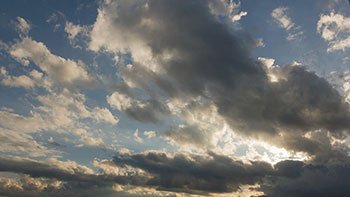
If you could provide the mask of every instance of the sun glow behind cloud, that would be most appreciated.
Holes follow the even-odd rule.
[[[7,2],[10,11],[2,10],[5,18],[0,23],[6,30],[0,30],[0,142],[4,146],[0,151],[0,195],[19,196],[27,195],[40,196],[54,195],[63,196],[88,195],[105,196],[200,196],[204,195],[221,196],[297,196],[323,194],[330,197],[337,193],[346,197],[350,192],[346,187],[349,171],[349,135],[350,125],[348,56],[346,58],[349,16],[337,6],[341,1],[334,3],[313,1],[307,2],[308,6],[295,2],[282,5],[272,1],[261,2],[216,0],[212,1],[139,1],[108,0],[87,2],[71,7],[76,11],[72,14],[65,3],[59,2],[56,10],[48,9],[36,10],[32,7],[48,7],[44,2],[25,2],[29,15],[10,9],[16,2]],[[323,69],[320,65],[330,63],[335,66]],[[310,12],[302,11],[306,7],[310,7]],[[49,7],[56,7],[56,3],[51,2]],[[317,62],[307,66],[305,62]],[[34,13],[44,19],[39,20]],[[300,21],[306,17],[311,20]]]

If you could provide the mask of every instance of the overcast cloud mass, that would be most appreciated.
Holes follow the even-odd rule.
[[[0,172],[0,195],[7,196],[273,196],[349,196],[350,158],[350,56],[350,3],[345,0],[296,2],[292,1],[180,0],[165,1],[161,0],[22,1],[2,1],[0,25]]]

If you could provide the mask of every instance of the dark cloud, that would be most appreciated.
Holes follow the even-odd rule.
[[[153,186],[157,186],[160,190],[173,190],[185,192],[203,191],[208,192],[225,192],[236,191],[240,185],[257,183],[261,185],[261,190],[268,196],[349,196],[350,190],[347,186],[350,182],[346,179],[350,176],[350,164],[348,156],[345,161],[317,164],[298,161],[287,160],[279,162],[272,167],[270,164],[262,162],[254,162],[247,164],[232,159],[228,157],[209,153],[209,156],[193,156],[177,154],[172,157],[163,153],[147,153],[145,154],[138,154],[126,157],[117,157],[113,160],[118,166],[128,165],[139,168],[151,173],[155,177],[147,183]]]
[[[311,196],[318,196],[322,197],[331,196],[349,196],[350,192],[348,185],[349,183],[348,178],[350,174],[350,163],[348,162],[324,164],[317,165],[309,164],[303,164],[302,162],[292,161],[284,161],[275,165],[277,172],[277,176],[268,177],[262,182],[261,187],[267,196],[284,196],[291,197],[298,196],[302,197]]]
[[[155,186],[159,189],[189,192],[192,193],[197,191],[212,192],[226,192],[235,191],[243,184],[253,184],[260,180],[263,177],[269,174],[272,174],[273,170],[270,164],[263,162],[253,162],[250,164],[245,164],[240,161],[236,161],[228,157],[217,155],[209,152],[210,156],[201,156],[177,154],[172,157],[164,153],[159,153],[151,152],[144,154],[137,154],[129,156],[115,157],[114,161],[116,165],[121,166],[129,165],[146,171],[152,174],[154,177],[148,181],[148,185]]]
[[[144,122],[151,122],[155,123],[160,121],[163,117],[165,115],[169,115],[170,113],[168,107],[156,100],[152,99],[144,101],[144,102],[142,106],[132,106],[124,111],[128,116],[133,118],[136,120]]]
[[[220,20],[210,12],[207,1],[179,1],[167,2],[154,0],[145,2],[137,1],[120,1],[111,5],[102,5],[102,9],[112,22],[113,27],[126,34],[132,34],[136,40],[146,45],[151,51],[151,56],[161,68],[161,72],[145,71],[145,66],[153,66],[153,64],[145,62],[134,55],[134,68],[132,72],[141,72],[136,76],[132,77],[125,72],[125,76],[130,77],[138,82],[142,81],[141,87],[145,89],[154,89],[155,84],[169,97],[175,98],[193,96],[200,96],[214,102],[219,112],[234,129],[244,134],[253,136],[266,135],[275,135],[281,132],[297,132],[304,133],[309,130],[324,129],[337,133],[350,130],[350,119],[349,106],[334,88],[325,80],[299,66],[286,66],[281,69],[282,78],[276,83],[270,83],[262,65],[250,57],[251,41],[247,33],[233,29],[225,20]],[[163,53],[170,52],[170,57]],[[135,49],[131,48],[132,56]]]
[[[20,196],[26,191],[29,196],[52,196],[59,195],[74,196],[79,195],[83,196],[110,195],[132,196],[136,195],[125,191],[115,191],[111,189],[114,183],[129,187],[150,188],[155,188],[159,191],[171,191],[207,195],[211,193],[233,192],[239,190],[242,185],[260,184],[261,188],[257,190],[263,192],[268,196],[347,196],[350,192],[347,179],[350,175],[350,161],[348,156],[340,160],[320,163],[286,160],[273,165],[265,162],[253,161],[247,163],[210,152],[206,155],[196,155],[174,154],[154,152],[118,155],[108,164],[121,168],[131,168],[137,171],[141,170],[149,174],[141,177],[131,172],[122,176],[103,174],[90,174],[75,166],[74,170],[67,170],[58,164],[53,164],[26,159],[12,158],[0,158],[0,171],[25,174],[36,179],[42,183],[34,185],[29,183],[34,180],[20,180],[22,185],[27,185],[25,190],[16,188],[9,183],[0,188],[1,195]],[[54,187],[53,180],[63,181],[63,187]],[[46,187],[42,187],[43,183],[48,183]]]
[[[95,174],[87,172],[85,168],[78,165],[74,165],[70,166],[69,161],[68,164],[60,163],[57,160],[56,163],[48,163],[43,161],[39,161],[27,159],[17,158],[0,158],[0,172],[10,172],[30,175],[32,177],[36,178],[40,177],[51,178],[63,181],[69,182],[69,185],[78,185],[81,187],[87,187],[97,185],[101,186],[108,185],[112,183],[128,184],[129,183],[135,185],[143,185],[142,177],[136,176],[131,176],[126,178],[125,176],[112,176],[104,174]]]

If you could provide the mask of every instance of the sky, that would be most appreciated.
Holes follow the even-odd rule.
[[[0,196],[243,196],[350,196],[349,180],[350,174],[350,5],[348,0],[240,0],[171,0],[36,0],[5,0],[0,4]]]

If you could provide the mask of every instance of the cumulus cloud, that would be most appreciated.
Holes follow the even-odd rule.
[[[29,77],[25,75],[15,76],[8,75],[8,74],[7,70],[3,67],[1,67],[0,70],[0,75],[1,79],[0,81],[3,85],[11,87],[22,87],[26,89],[34,88],[35,84],[34,80]]]
[[[28,65],[30,61],[39,66],[42,71],[43,71],[54,81],[65,86],[70,87],[80,85],[85,86],[89,86],[93,85],[94,79],[89,74],[84,63],[80,61],[76,61],[68,59],[52,54],[49,50],[43,43],[35,41],[30,38],[26,37],[19,42],[15,44],[11,47],[9,52],[12,56],[25,65]]]
[[[95,107],[91,113],[93,114],[90,116],[94,117],[95,120],[97,120],[97,122],[104,122],[109,123],[114,125],[118,123],[118,118],[113,115],[109,110],[110,109],[105,108],[101,108]]]
[[[277,7],[279,8],[275,8],[272,12],[271,15],[281,28],[285,29],[288,34],[287,39],[288,40],[294,40],[300,38],[303,34],[303,33],[300,29],[301,27],[296,25],[288,15],[288,8],[286,7]]]
[[[329,14],[322,14],[320,17],[319,21],[317,23],[317,31],[326,42],[328,42],[328,47],[327,51],[332,52],[341,50],[343,51],[350,47],[350,17],[345,16],[339,13],[336,13],[332,12]]]
[[[251,46],[245,36],[229,27],[213,15],[206,1],[164,3],[160,1],[144,1],[112,2],[107,1],[101,4],[96,21],[92,27],[90,49],[95,51],[104,50],[113,53],[119,53],[130,52],[133,61],[131,69],[121,67],[121,77],[143,89],[157,101],[157,106],[172,100],[198,97],[213,104],[220,116],[231,126],[232,130],[243,135],[267,139],[271,143],[279,144],[286,136],[293,137],[287,133],[295,133],[302,136],[309,131],[320,129],[329,130],[332,134],[336,135],[349,130],[350,114],[342,96],[325,80],[319,77],[314,73],[307,71],[305,67],[292,64],[273,69],[278,74],[279,80],[269,80],[270,69],[266,67],[267,61],[257,61],[250,57]],[[127,95],[122,97],[118,93],[113,101],[113,94],[106,99],[116,107],[125,111],[131,106],[137,106],[138,99],[134,101]],[[281,25],[289,31],[299,30],[286,14],[286,8],[278,8],[274,11],[276,18],[282,18]],[[301,150],[293,146],[288,146],[292,149]],[[130,114],[141,114],[126,112]]]
[[[0,171],[29,175],[27,182],[36,182],[38,192],[43,192],[43,180],[57,180],[65,185],[56,194],[87,193],[104,196],[101,190],[119,192],[170,191],[209,195],[224,194],[238,191],[246,185],[259,185],[251,190],[259,190],[269,196],[279,196],[286,194],[292,196],[346,196],[349,192],[346,186],[349,169],[349,147],[344,143],[350,128],[350,117],[349,106],[344,97],[325,80],[298,64],[276,66],[273,58],[252,58],[250,50],[257,45],[248,35],[227,25],[227,21],[220,20],[218,8],[214,8],[211,1],[166,1],[148,0],[144,1],[107,1],[101,2],[95,22],[90,33],[89,49],[95,52],[105,52],[129,57],[127,64],[117,63],[119,84],[106,97],[107,103],[112,107],[139,121],[156,123],[165,116],[174,116],[176,125],[158,134],[180,147],[192,145],[201,150],[201,154],[171,153],[152,151],[134,154],[128,150],[122,150],[111,160],[93,160],[92,164],[98,171],[71,161],[62,161],[55,159],[36,160],[16,157],[0,158]],[[14,111],[0,109],[1,140],[5,142],[5,151],[35,152],[43,147],[29,135],[38,131],[69,132],[78,139],[79,146],[102,146],[104,141],[82,122],[87,119],[99,123],[117,124],[118,120],[107,108],[87,105],[86,96],[73,87],[89,87],[93,81],[91,74],[82,62],[68,59],[52,54],[44,44],[25,37],[8,48],[11,55],[24,65],[36,64],[41,71],[34,70],[26,76],[35,81],[47,78],[60,88],[46,87],[46,94],[34,95],[37,103],[28,114],[21,115]],[[256,139],[279,146],[292,154],[307,153],[307,161],[279,160],[274,166],[260,158],[241,160],[209,151],[216,144],[230,142],[234,133],[249,141]],[[302,34],[299,28],[288,16],[286,8],[277,8],[272,15],[289,34],[291,40]],[[5,180],[4,184],[13,185],[2,189],[23,190],[24,183]],[[71,25],[69,35],[74,39],[80,32],[79,28]],[[133,135],[135,142],[145,142],[137,128]],[[2,77],[10,79],[14,85],[15,77],[2,70]],[[255,150],[268,157],[270,153],[261,146]],[[157,133],[147,130],[143,135],[151,139]],[[237,12],[237,19],[245,14]],[[24,144],[16,145],[14,139]]]

